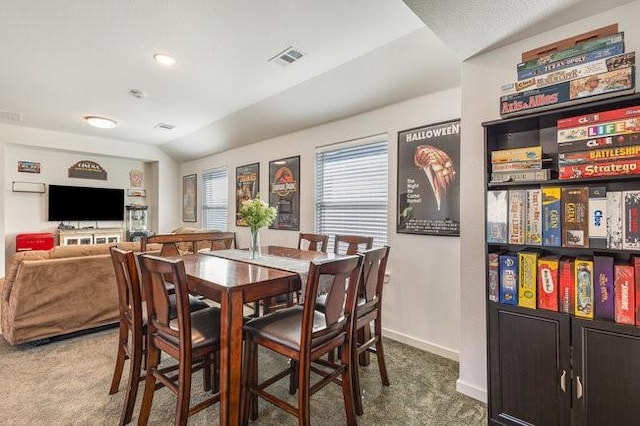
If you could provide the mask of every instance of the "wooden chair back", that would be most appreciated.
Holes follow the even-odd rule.
[[[216,250],[225,249],[236,248],[236,237],[234,232],[223,232],[214,231],[210,232],[202,232],[178,234],[161,234],[142,238],[141,243],[141,251],[147,251],[147,245],[153,243],[162,244],[160,256],[178,256],[186,254],[192,254],[204,249]]]
[[[334,254],[340,254],[342,247],[346,245],[346,249],[343,254],[351,255],[355,254],[359,251],[372,249],[373,244],[373,237],[364,236],[348,235],[335,235],[334,248]]]
[[[303,249],[311,251],[317,251],[326,253],[327,249],[328,239],[327,235],[307,233],[299,233],[298,249]],[[302,247],[306,244],[306,249]]]
[[[390,247],[386,246],[381,248],[367,250],[360,253],[364,256],[363,265],[363,271],[361,275],[359,294],[364,299],[366,303],[372,303],[379,304],[381,303],[383,287]]]

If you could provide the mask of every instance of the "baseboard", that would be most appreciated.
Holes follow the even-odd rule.
[[[383,329],[383,336],[426,351],[452,360],[459,362],[459,352],[445,347],[424,341],[408,335],[384,328]]]
[[[487,402],[487,393],[485,389],[482,389],[464,382],[460,378],[456,382],[456,391],[486,404]]]

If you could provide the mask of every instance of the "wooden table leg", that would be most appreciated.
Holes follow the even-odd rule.
[[[221,333],[220,376],[221,380],[220,421],[220,425],[239,425],[240,421],[241,376],[243,316],[243,298],[241,292],[231,292],[224,295],[221,305]]]

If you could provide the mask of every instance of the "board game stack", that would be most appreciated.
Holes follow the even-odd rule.
[[[508,117],[555,108],[568,104],[576,104],[634,92],[635,85],[635,52],[625,52],[624,43],[624,33],[620,32],[591,39],[566,49],[554,51],[546,55],[517,64],[517,81],[503,86],[499,109],[501,117]]]
[[[550,179],[550,170],[543,168],[542,148],[538,146],[518,148],[491,151],[491,182],[530,181],[541,181]]]

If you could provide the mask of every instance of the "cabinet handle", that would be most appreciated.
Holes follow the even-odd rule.
[[[563,370],[562,373],[560,380],[560,384],[562,391],[566,393],[566,370]]]
[[[582,384],[580,380],[580,376],[578,374],[576,377],[576,398],[577,400],[581,399],[581,398],[583,394],[583,389]]]

